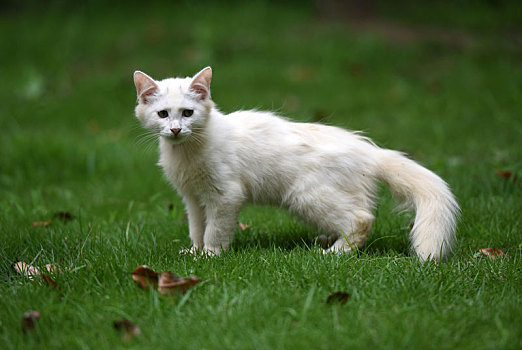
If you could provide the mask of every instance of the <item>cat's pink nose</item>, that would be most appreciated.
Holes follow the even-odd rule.
[[[174,135],[178,135],[180,133],[181,129],[182,128],[172,128],[170,129],[171,131]]]

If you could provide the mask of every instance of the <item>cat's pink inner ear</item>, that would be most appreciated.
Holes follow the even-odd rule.
[[[201,98],[203,100],[210,98],[210,86],[212,75],[212,71],[211,67],[206,67],[197,74],[195,76],[190,86],[190,89],[196,92]]]
[[[140,71],[136,71],[134,74],[134,81],[137,91],[138,99],[143,103],[147,103],[149,97],[155,93],[158,89],[157,85],[153,79],[144,73]]]

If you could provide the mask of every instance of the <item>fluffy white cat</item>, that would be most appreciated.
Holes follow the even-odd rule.
[[[166,176],[183,198],[188,215],[192,252],[203,251],[216,254],[227,248],[232,241],[238,213],[245,202],[271,204],[286,207],[291,212],[337,237],[335,242],[327,251],[347,251],[363,245],[371,229],[378,181],[384,181],[405,207],[416,210],[415,222],[411,232],[412,247],[421,260],[444,258],[450,251],[455,239],[456,218],[459,211],[458,205],[447,184],[438,176],[396,151],[379,148],[371,140],[358,134],[335,127],[318,124],[292,122],[268,112],[240,111],[225,115],[218,110],[211,98],[210,87],[212,71],[208,66],[191,78],[173,78],[157,81],[137,70],[133,75],[138,97],[136,115],[145,127],[159,136],[160,162]]]

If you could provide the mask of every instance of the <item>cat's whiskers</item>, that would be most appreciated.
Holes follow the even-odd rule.
[[[136,138],[135,140],[137,145],[142,145],[157,137],[158,136],[155,132],[149,131],[145,132],[140,135],[136,136]]]
[[[190,140],[193,145],[195,146],[199,146],[203,145],[206,138],[206,133],[205,133],[203,128],[195,128],[190,136]]]
[[[147,152],[151,150],[157,145],[157,141],[159,137],[158,133],[151,131],[148,130],[142,134],[137,136],[136,139],[136,145],[143,149],[146,153]]]

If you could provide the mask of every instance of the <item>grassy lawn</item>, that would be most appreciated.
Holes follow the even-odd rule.
[[[520,349],[522,345],[522,268],[521,183],[495,174],[500,169],[522,177],[522,89],[521,8],[515,3],[456,7],[435,5],[430,9],[411,5],[403,11],[382,5],[380,21],[399,21],[397,32],[376,31],[341,16],[334,18],[320,16],[312,5],[282,4],[258,2],[221,6],[200,1],[167,8],[136,6],[104,8],[97,6],[13,9],[0,13],[0,348],[72,348],[322,349],[345,348]],[[246,206],[238,220],[252,227],[237,231],[232,250],[218,257],[197,259],[178,254],[178,250],[189,245],[188,228],[180,198],[168,185],[158,167],[155,141],[146,139],[132,113],[136,98],[131,73],[138,68],[157,78],[191,75],[208,64],[214,68],[212,97],[224,112],[250,108],[275,110],[295,120],[318,121],[363,131],[383,147],[403,150],[448,181],[463,208],[454,257],[445,264],[421,263],[409,253],[408,233],[412,215],[393,212],[394,200],[383,186],[373,229],[367,245],[358,255],[321,255],[313,239],[320,233],[278,208]],[[183,276],[193,274],[204,280],[184,296],[167,297],[137,288],[129,273],[143,263],[158,271],[169,270]],[[40,267],[51,262],[68,269],[54,277],[62,289],[53,289],[16,274],[12,264],[22,260]],[[127,341],[111,326],[114,320],[124,317],[141,327],[141,335]],[[42,313],[36,328],[25,335],[21,329],[21,316],[29,309]],[[345,305],[326,304],[327,297],[334,291],[347,291],[351,296]],[[500,248],[506,255],[500,259],[474,256],[478,248]],[[54,215],[65,210],[75,217],[65,222]],[[33,227],[32,222],[52,220],[49,226]]]

